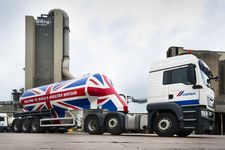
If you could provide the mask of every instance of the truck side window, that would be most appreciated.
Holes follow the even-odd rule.
[[[0,117],[0,121],[4,121],[4,117]]]
[[[188,70],[186,66],[185,68],[182,68],[170,70],[164,72],[163,77],[163,85],[178,83],[180,83],[189,84],[188,80],[187,71]]]

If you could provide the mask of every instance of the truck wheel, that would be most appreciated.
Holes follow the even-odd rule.
[[[153,128],[154,130],[158,136],[170,137],[174,135],[176,132],[177,134],[178,127],[178,123],[177,119],[175,115],[171,113],[162,113],[158,115],[155,120],[153,124]]]
[[[12,124],[12,128],[13,132],[20,133],[22,130],[22,120],[18,118],[14,119],[14,120]]]
[[[38,133],[42,132],[42,128],[40,126],[40,119],[36,117],[32,119],[31,124],[31,128],[33,133]]]
[[[85,124],[85,126],[84,127],[86,132],[90,134],[102,134],[100,125],[100,121],[98,117],[96,116],[90,116],[86,119]]]
[[[175,134],[180,137],[185,137],[189,135],[194,131],[192,130],[180,130]]]
[[[112,114],[114,115],[110,115],[106,118],[105,125],[107,132],[111,133],[113,135],[121,135],[119,134],[123,133],[124,129],[124,117],[122,115],[120,116],[116,114]]]
[[[28,118],[24,118],[22,121],[22,132],[27,133],[29,133],[31,130],[31,123],[29,119]]]

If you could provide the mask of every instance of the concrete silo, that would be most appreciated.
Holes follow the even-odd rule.
[[[69,18],[66,12],[60,9],[54,9],[50,10],[48,14],[43,14],[35,20],[33,16],[25,16],[26,28],[25,32],[26,36],[26,47],[25,45],[26,50],[25,55],[25,89],[27,89],[38,86],[60,81],[65,79],[69,79],[73,78],[69,71],[69,31],[70,33],[69,26]]]

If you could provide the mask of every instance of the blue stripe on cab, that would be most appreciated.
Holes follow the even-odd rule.
[[[195,105],[199,104],[199,99],[194,99],[196,100],[190,100],[176,101],[175,103],[179,105]]]

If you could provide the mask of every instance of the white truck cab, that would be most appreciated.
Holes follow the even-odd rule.
[[[171,136],[175,134],[179,136],[186,136],[194,130],[204,131],[208,130],[212,130],[214,125],[214,93],[211,87],[210,82],[211,79],[214,79],[208,66],[202,61],[196,57],[192,55],[182,55],[178,56],[169,58],[153,63],[150,70],[149,74],[149,78],[148,101],[147,110],[149,114],[149,128],[155,131],[158,135],[165,136]]]
[[[8,117],[6,113],[0,113],[0,132],[6,132],[8,127]]]
[[[11,126],[14,119],[13,117],[10,117],[6,114],[8,113],[0,113],[0,132],[9,132],[11,130]]]

